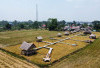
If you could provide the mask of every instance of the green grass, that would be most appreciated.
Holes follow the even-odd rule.
[[[69,56],[65,59],[61,61],[56,63],[52,66],[50,67],[53,68],[63,68],[61,67],[66,68],[100,68],[100,38],[96,40],[95,39],[94,43],[90,44],[86,47],[80,51],[70,56]]]

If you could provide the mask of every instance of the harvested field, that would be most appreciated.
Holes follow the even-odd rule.
[[[56,31],[40,30],[24,30],[16,31],[18,30],[14,31],[10,31],[0,32],[0,44],[4,45],[5,46],[17,45],[22,43],[24,41],[31,42],[35,41],[37,36],[42,36],[44,38],[48,38],[53,36],[53,37],[57,35],[58,32]],[[62,32],[61,31],[61,33],[62,33]]]
[[[21,55],[21,51],[20,47],[19,49],[20,45],[10,46],[4,47],[5,50],[12,52],[20,56],[22,56],[36,64],[41,65],[41,66],[49,64],[57,60],[58,60],[63,57],[77,50],[86,46],[88,44],[84,42],[75,41],[71,40],[67,40],[63,41],[65,43],[76,44],[79,46],[73,46],[65,44],[59,43],[58,43],[54,45],[48,46],[54,49],[53,50],[51,57],[51,62],[44,62],[42,58],[44,58],[48,52],[48,49],[44,49],[44,48],[37,51],[37,54],[32,56],[25,56]],[[77,37],[77,36],[71,39],[84,40],[93,40],[88,38],[90,37],[86,36],[81,36]],[[70,37],[76,34],[80,34],[82,32],[75,33],[68,36],[64,36],[63,34],[63,37],[55,37],[57,33],[58,32],[55,32],[55,36],[53,36],[54,38],[63,39],[66,37]],[[35,42],[31,42],[33,43],[37,46],[35,47],[40,47],[45,45],[47,44],[42,42],[38,43],[34,41]],[[56,40],[51,40],[48,38],[52,37],[51,34],[45,36],[50,36],[46,38],[45,37],[44,41],[53,42],[58,41]],[[95,34],[96,34],[98,38],[100,35],[100,33],[96,32]],[[45,34],[44,32],[43,34]]]
[[[100,38],[96,40],[95,39],[94,43],[90,44],[85,48],[78,52],[70,56],[63,60],[52,65],[50,68],[100,68]]]
[[[1,51],[0,52],[0,68],[39,68],[37,66],[32,64],[25,61],[11,56]]]

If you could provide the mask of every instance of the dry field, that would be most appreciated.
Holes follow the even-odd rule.
[[[27,61],[22,60],[11,56],[1,51],[0,52],[0,68],[39,68],[37,66],[27,62]]]
[[[12,52],[20,56],[22,56],[36,64],[41,65],[41,66],[49,64],[57,60],[58,60],[64,56],[65,56],[77,50],[86,46],[88,44],[84,42],[75,41],[71,40],[68,40],[64,41],[65,43],[76,44],[79,46],[73,46],[59,43],[54,45],[48,46],[53,48],[53,51],[51,57],[51,62],[44,62],[42,58],[44,58],[48,52],[48,49],[44,49],[44,48],[37,51],[37,54],[32,56],[24,56],[19,53],[21,53],[21,49],[18,47],[20,47],[20,43],[19,45],[11,46],[4,47],[5,50]],[[53,36],[52,35],[53,35],[54,38],[58,38],[59,37],[55,37],[58,32],[54,32],[55,33],[53,34],[52,34],[53,32],[46,31],[43,31],[48,33],[46,34],[41,32],[44,32],[42,31],[40,31],[40,35],[39,33],[37,36],[39,35],[40,36],[42,33],[43,38],[44,37],[45,37],[44,41],[53,42],[58,41],[56,40],[52,40],[48,39]],[[87,36],[78,36],[80,37],[75,37],[71,39],[84,40],[89,40],[89,37]],[[34,41],[31,43],[33,43],[38,47],[46,45],[47,44],[42,42],[38,43]],[[64,39],[62,38],[73,36],[73,35],[74,34],[72,34],[68,36],[64,36],[58,39]],[[100,33],[96,32],[94,32],[97,36],[98,38],[100,35]],[[28,38],[26,36],[26,39],[23,38],[23,42],[25,39],[27,41]],[[34,35],[31,37],[34,37],[37,35],[31,34]],[[76,34],[79,34],[80,32],[76,33],[74,35]],[[37,33],[38,33],[39,31],[36,31],[38,32],[34,32]]]
[[[52,65],[50,68],[100,68],[100,38],[96,40],[95,39],[94,43],[90,44],[89,46],[82,50],[70,56],[63,60]]]
[[[37,36],[43,36],[43,38],[48,38],[52,36],[57,36],[55,35],[59,32],[55,31],[51,31],[43,30],[23,30],[17,31],[18,30],[14,31],[10,31],[0,32],[0,44],[2,44],[4,46],[8,46],[20,44],[24,41],[31,42],[35,41]],[[61,33],[62,33],[62,32],[61,31]]]

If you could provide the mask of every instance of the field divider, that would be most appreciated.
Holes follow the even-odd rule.
[[[45,45],[42,47],[35,48],[35,50],[38,50],[49,46],[52,45],[62,42],[66,40],[70,40],[68,39],[75,37],[76,36],[83,35],[81,34],[76,34],[76,35],[63,39],[59,39],[59,41],[51,43],[52,42],[48,42],[44,41],[46,43],[50,43],[46,45]],[[72,43],[72,45],[73,45],[73,44]]]

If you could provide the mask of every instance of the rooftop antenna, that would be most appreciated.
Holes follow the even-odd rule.
[[[36,21],[38,21],[38,4],[36,4]]]

